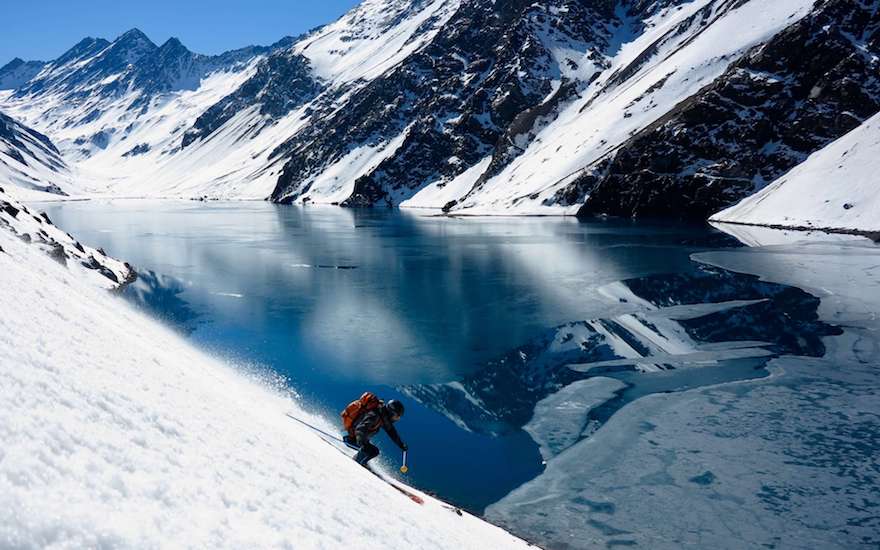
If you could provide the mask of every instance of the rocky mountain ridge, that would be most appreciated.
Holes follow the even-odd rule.
[[[819,2],[813,12],[766,43],[752,49],[707,87],[673,108],[669,113],[622,145],[611,156],[595,164],[558,196],[563,202],[585,202],[579,213],[630,216],[689,217],[703,219],[759,190],[804,161],[806,157],[858,126],[880,110],[880,12],[876,6],[845,0],[826,0]],[[682,201],[693,206],[683,211]]]
[[[158,47],[135,28],[112,42],[89,37],[8,92],[0,92],[0,109],[52,138],[67,161],[81,167],[94,191],[154,196],[268,197],[277,202],[436,208],[455,214],[539,214],[647,216],[701,219],[757,191],[880,110],[877,76],[877,3],[852,0],[721,0],[605,1],[367,0],[332,24],[267,47],[249,47],[218,56],[195,55],[174,38]],[[37,67],[17,62],[0,71],[22,80]]]

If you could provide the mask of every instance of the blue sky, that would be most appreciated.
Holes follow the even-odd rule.
[[[139,28],[159,45],[173,35],[177,37],[190,49],[200,53],[212,54],[251,44],[269,44],[286,35],[295,35],[319,25],[333,21],[356,4],[359,0],[259,0],[243,1],[221,0],[85,0],[0,0],[2,27],[0,34],[0,66],[14,58],[49,60],[58,56],[86,36],[100,37],[111,40],[131,28]]]

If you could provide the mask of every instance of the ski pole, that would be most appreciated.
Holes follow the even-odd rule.
[[[400,468],[400,472],[405,474],[408,472],[408,468],[406,464],[407,456],[407,451],[403,451],[403,463],[401,467]]]
[[[351,445],[346,442],[342,439],[329,433],[298,418],[289,413],[286,413],[286,416],[306,426],[317,432],[326,436],[336,441],[344,443],[351,448]]]

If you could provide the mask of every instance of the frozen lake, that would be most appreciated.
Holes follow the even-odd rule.
[[[244,369],[279,376],[306,403],[332,420],[346,403],[366,389],[405,401],[408,411],[398,428],[411,449],[409,482],[504,524],[519,534],[550,547],[589,547],[596,544],[639,544],[673,548],[685,544],[727,547],[768,543],[783,547],[800,539],[859,544],[876,541],[876,501],[845,507],[877,487],[877,418],[876,377],[863,365],[851,381],[846,366],[871,364],[877,357],[876,307],[847,307],[844,317],[829,310],[828,296],[852,301],[876,284],[880,256],[875,245],[843,239],[809,246],[770,234],[732,236],[707,226],[538,218],[445,218],[400,211],[286,207],[262,203],[211,203],[119,200],[42,204],[55,224],[137,267],[142,278],[126,292],[130,299]],[[780,477],[773,460],[785,463],[793,444],[784,437],[803,428],[796,417],[762,440],[760,415],[783,415],[799,404],[774,405],[779,392],[763,397],[742,388],[796,388],[778,371],[805,368],[818,378],[832,356],[843,384],[863,384],[850,403],[844,391],[835,397],[836,421],[824,418],[821,404],[808,410],[816,434],[852,412],[861,430],[845,436],[837,455],[833,445],[807,446],[797,452],[821,451],[822,459],[779,486],[755,481],[757,473],[741,470],[744,457],[695,421],[740,431],[734,439],[764,462],[763,475]],[[826,460],[862,467],[861,490],[841,486],[848,473],[823,474]],[[734,511],[741,510],[743,522],[763,521],[738,530],[709,518]],[[396,462],[396,449],[380,435],[383,456]],[[689,537],[688,517],[712,534]],[[829,271],[838,256],[863,260]],[[822,489],[802,503],[802,484]],[[840,272],[849,274],[849,286],[840,287]],[[825,499],[837,489],[852,496]],[[856,346],[858,359],[842,354]],[[675,505],[695,512],[658,508]],[[742,243],[772,245],[743,249]],[[665,439],[650,443],[655,431]]]

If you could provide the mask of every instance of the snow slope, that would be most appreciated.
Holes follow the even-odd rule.
[[[880,232],[880,114],[877,114],[841,138],[812,155],[803,163],[759,192],[711,217],[711,221],[757,225],[834,230],[858,230],[864,232]]]
[[[107,256],[103,250],[91,248],[80,243],[69,234],[56,227],[45,213],[38,213],[17,201],[0,186],[0,227],[4,228],[26,243],[31,243],[33,247],[41,249],[60,264],[70,268],[81,277],[100,287],[114,290],[134,280],[136,276],[134,269],[128,264]]]
[[[0,322],[0,441],[0,546],[7,548],[339,548],[343,547],[464,548],[526,548],[527,544],[468,514],[460,516],[429,497],[421,507],[365,471],[304,428],[284,416],[290,410],[311,419],[275,384],[199,352],[169,329],[131,309],[126,303],[57,263],[43,252],[4,228],[0,230],[0,287],[3,295]]]
[[[58,195],[70,190],[73,185],[72,171],[58,150],[48,137],[28,127],[16,120],[0,112],[0,184],[17,188],[18,196],[26,195],[35,197],[46,194]]]
[[[431,41],[460,4],[459,0],[414,1],[410,0],[365,0],[334,23],[323,27],[294,46],[291,51],[308,57],[317,76],[337,84],[344,84],[359,80],[369,80],[379,76]]]

